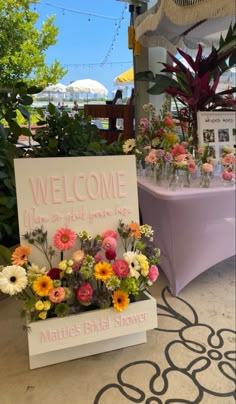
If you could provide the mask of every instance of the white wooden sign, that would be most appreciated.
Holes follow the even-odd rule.
[[[56,230],[62,227],[68,227],[77,233],[84,230],[93,236],[109,229],[116,230],[119,219],[123,219],[124,222],[139,221],[139,216],[135,156],[105,156],[103,157],[82,157],[17,159],[14,161],[16,182],[17,200],[20,234],[22,241],[22,235],[42,225],[48,231],[49,241],[51,243]],[[40,262],[40,256],[35,249],[31,255],[35,262]]]
[[[204,143],[208,143],[211,150],[212,157],[219,159],[221,155],[222,147],[226,145],[230,146],[234,146],[236,142],[236,111],[232,111],[222,112],[221,111],[203,112],[199,111],[197,117],[198,125],[198,129],[199,145]]]

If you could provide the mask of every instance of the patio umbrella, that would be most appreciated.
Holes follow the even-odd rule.
[[[159,0],[156,4],[143,14],[137,17],[135,24],[136,39],[145,47],[164,47],[173,53],[179,48],[197,49],[199,42],[204,47],[211,47],[213,43],[217,46],[220,38],[220,34],[224,35],[227,31],[231,22],[234,23],[235,19],[235,1],[231,0],[201,0]]]
[[[67,86],[66,91],[70,93],[76,93],[87,94],[87,101],[88,99],[88,94],[97,94],[104,95],[104,96],[108,94],[108,90],[99,82],[95,80],[87,79],[82,79],[73,82]]]
[[[43,92],[56,93],[66,93],[66,88],[67,88],[64,84],[60,83],[58,83],[54,85],[50,85],[46,87],[43,91]]]
[[[114,83],[117,85],[126,85],[133,84],[134,80],[134,71],[132,66],[131,68],[121,74],[115,78]]]

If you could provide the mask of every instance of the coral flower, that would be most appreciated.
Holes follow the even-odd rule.
[[[60,228],[55,234],[53,240],[55,247],[62,251],[68,250],[72,248],[74,246],[76,238],[76,233],[68,228]]]
[[[30,254],[31,250],[32,249],[28,246],[20,246],[16,248],[13,253],[11,259],[13,265],[18,265],[20,266],[26,263],[27,263],[29,254]]]
[[[65,297],[65,292],[63,287],[56,287],[58,288],[54,288],[49,291],[48,296],[51,302],[55,303],[59,303],[63,301]]]
[[[40,296],[48,296],[50,289],[54,288],[53,287],[53,281],[49,276],[45,275],[39,277],[33,282],[32,287],[35,293]]]
[[[117,290],[113,293],[112,298],[112,300],[114,308],[118,311],[121,312],[127,308],[129,304],[130,301],[127,293],[123,291],[119,290]]]
[[[112,265],[106,262],[102,261],[102,262],[97,263],[94,268],[94,275],[97,280],[101,279],[99,280],[105,281],[109,279],[112,275],[113,273],[112,269]]]
[[[140,225],[137,223],[133,222],[129,224],[128,227],[131,231],[132,237],[136,238],[134,239],[139,239],[141,236],[140,229]]]
[[[127,277],[130,272],[129,266],[127,262],[125,260],[119,259],[113,263],[113,271],[116,276],[121,277]]]

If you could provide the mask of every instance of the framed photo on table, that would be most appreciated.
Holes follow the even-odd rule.
[[[225,112],[221,111],[211,111],[207,112],[199,111],[197,115],[199,144],[208,143],[213,158],[219,159],[221,155],[221,151],[224,145],[231,146],[235,146],[236,142],[236,111],[229,111]]]

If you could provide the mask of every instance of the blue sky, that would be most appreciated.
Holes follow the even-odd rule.
[[[59,28],[59,32],[56,45],[48,49],[47,54],[46,61],[49,65],[56,59],[64,66],[68,69],[68,74],[60,81],[67,86],[72,81],[88,78],[96,80],[102,83],[109,91],[109,97],[112,97],[112,91],[118,88],[114,84],[114,78],[132,66],[132,51],[128,49],[127,33],[130,19],[130,14],[128,10],[127,3],[121,1],[111,0],[42,0],[34,6],[39,15],[38,25],[45,20],[48,15],[56,14],[55,25]],[[106,17],[111,17],[107,18],[97,17],[93,14]],[[113,51],[111,48],[113,44]],[[121,19],[123,13],[123,19]]]

